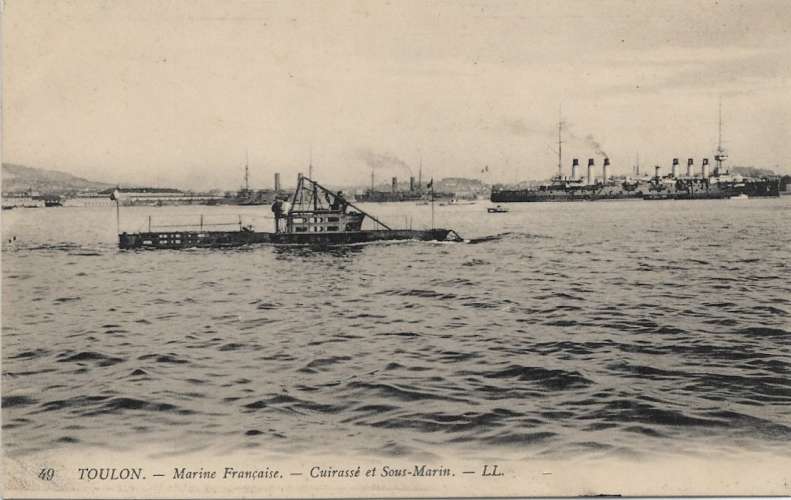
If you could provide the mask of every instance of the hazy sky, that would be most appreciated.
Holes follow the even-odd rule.
[[[275,170],[288,179],[306,169],[312,149],[316,178],[332,184],[369,182],[372,163],[377,165],[377,179],[416,174],[421,154],[424,176],[479,176],[484,164],[489,166],[488,182],[549,177],[557,171],[556,137],[559,107],[568,125],[563,166],[568,171],[572,157],[596,157],[589,135],[612,158],[612,172],[629,172],[638,152],[643,166],[658,164],[668,169],[673,157],[711,157],[717,141],[717,102],[723,96],[724,141],[732,164],[791,168],[791,1],[779,1],[372,2],[152,1],[67,1],[5,0],[3,18],[3,161],[61,170],[95,180],[193,187],[239,187],[247,149],[253,186],[270,187]]]

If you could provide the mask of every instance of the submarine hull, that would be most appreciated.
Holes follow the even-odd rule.
[[[314,233],[274,233],[247,231],[188,231],[125,233],[119,234],[119,249],[175,249],[198,248],[228,248],[259,244],[324,247],[387,241],[412,240],[425,241],[456,241],[460,239],[454,231],[440,228],[429,230],[384,230],[354,231],[318,234]]]

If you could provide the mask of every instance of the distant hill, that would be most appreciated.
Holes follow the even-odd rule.
[[[756,177],[773,176],[778,175],[773,170],[761,168],[754,167],[740,166],[734,166],[729,168],[731,173],[741,175],[745,177]]]
[[[2,192],[21,192],[30,190],[42,193],[60,194],[70,192],[86,190],[100,190],[114,186],[110,184],[90,181],[64,172],[35,168],[12,164],[2,164]]]
[[[458,177],[449,177],[437,181],[435,189],[438,191],[451,192],[478,192],[483,191],[485,187],[481,180]]]

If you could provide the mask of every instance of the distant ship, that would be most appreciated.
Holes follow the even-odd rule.
[[[268,189],[258,190],[250,189],[249,182],[249,168],[247,160],[244,169],[243,185],[239,191],[229,193],[223,198],[211,200],[209,204],[216,205],[220,204],[248,206],[253,205],[268,205],[274,202],[276,198],[284,198],[288,193],[282,191],[280,184],[280,177],[279,173],[275,173],[274,180],[274,189]]]
[[[497,186],[493,187],[490,200],[497,203],[509,202],[589,201],[634,199],[639,200],[718,199],[765,197],[780,197],[781,180],[778,176],[748,177],[731,174],[722,167],[727,155],[722,146],[721,135],[721,108],[718,146],[714,156],[716,163],[713,173],[709,173],[709,159],[704,157],[699,174],[694,171],[694,160],[689,157],[685,173],[681,175],[678,158],[673,159],[671,172],[661,176],[660,167],[656,166],[654,176],[640,176],[638,163],[634,176],[615,177],[609,175],[610,159],[604,157],[601,177],[594,176],[595,161],[592,157],[588,160],[586,177],[582,177],[578,158],[572,159],[571,176],[562,176],[562,120],[558,127],[558,174],[547,184],[521,189],[510,189]]]
[[[51,196],[44,199],[44,203],[45,207],[61,207],[63,206],[61,198],[58,196]]]
[[[694,160],[688,159],[686,175],[678,175],[678,159],[673,159],[672,173],[662,176],[659,167],[655,167],[655,175],[651,177],[608,177],[609,160],[605,157],[602,177],[598,180],[593,178],[594,159],[588,159],[588,174],[585,178],[577,176],[578,160],[573,160],[571,177],[557,176],[548,184],[522,189],[508,189],[493,187],[490,201],[498,203],[511,202],[585,201],[631,199],[641,200],[722,199],[745,196],[749,198],[758,197],[780,197],[780,177],[753,178],[730,174],[717,168],[712,175],[708,174],[709,163],[707,158],[703,159],[700,175],[692,173]]]
[[[374,187],[374,179],[372,174],[372,187],[361,193],[354,195],[357,202],[396,202],[429,200],[433,197],[434,200],[454,199],[454,193],[450,193],[433,191],[431,186],[422,186],[422,179],[416,183],[415,176],[410,177],[410,181],[409,190],[400,190],[398,186],[398,177],[392,177],[392,187],[390,191],[377,191]]]

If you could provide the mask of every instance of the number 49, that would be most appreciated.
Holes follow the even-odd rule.
[[[43,468],[39,474],[38,477],[43,480],[47,481],[51,481],[54,477],[55,473],[54,469],[50,468]]]

